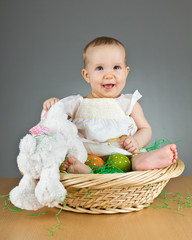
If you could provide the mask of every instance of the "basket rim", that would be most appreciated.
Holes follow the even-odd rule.
[[[101,174],[72,174],[60,173],[60,180],[65,187],[82,188],[88,188],[93,187],[96,189],[100,189],[108,187],[130,186],[132,185],[136,186],[146,184],[144,185],[155,183],[155,182],[166,181],[170,179],[170,178],[174,178],[180,175],[181,175],[184,170],[185,166],[182,160],[178,158],[175,163],[169,166],[164,168],[144,171],[133,171],[126,173]]]

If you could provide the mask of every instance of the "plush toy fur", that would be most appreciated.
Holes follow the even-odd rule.
[[[18,186],[11,191],[9,196],[12,203],[19,208],[29,210],[36,210],[44,206],[53,207],[57,206],[59,202],[64,201],[66,194],[66,190],[60,181],[59,168],[61,164],[65,159],[67,157],[73,156],[83,163],[87,160],[87,153],[83,144],[78,137],[76,126],[71,121],[67,120],[67,116],[63,111],[64,107],[61,101],[53,106],[48,112],[45,119],[40,121],[38,125],[42,128],[46,127],[49,129],[49,133],[38,136],[34,136],[27,134],[20,142],[20,151],[17,160],[18,166],[23,175],[23,176]]]

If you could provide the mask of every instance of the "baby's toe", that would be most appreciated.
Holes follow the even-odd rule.
[[[77,159],[74,157],[69,157],[68,160],[70,163],[75,161]]]
[[[170,144],[170,147],[171,151],[175,153],[177,151],[176,146],[175,144]]]

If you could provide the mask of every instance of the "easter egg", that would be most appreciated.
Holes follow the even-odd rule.
[[[88,153],[88,158],[86,162],[84,163],[93,169],[94,170],[98,169],[98,167],[103,167],[105,164],[104,160],[101,158],[95,155],[89,154]]]
[[[107,161],[107,163],[109,167],[114,169],[117,168],[121,169],[122,171],[126,172],[130,171],[131,167],[131,163],[128,157],[122,154],[118,153],[115,153],[110,155]]]

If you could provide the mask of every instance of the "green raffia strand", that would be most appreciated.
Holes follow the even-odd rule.
[[[51,137],[55,140],[57,139],[52,135],[44,133],[40,135],[35,135],[34,137],[36,138],[42,136],[42,135],[46,136]]]
[[[57,224],[53,226],[52,225],[52,229],[57,229],[55,230],[60,229],[60,227],[67,225],[65,224],[59,223],[61,224]]]
[[[176,212],[169,212],[167,213],[178,214],[184,216],[185,216],[187,215]]]
[[[15,206],[12,208],[11,208],[8,206],[11,202],[9,198],[6,198],[5,201],[5,206],[3,207],[3,211],[6,207],[7,208],[12,211],[15,212],[19,212],[24,211],[24,210]],[[36,216],[43,215],[49,212],[47,211],[48,212],[37,214],[29,214],[26,216]],[[8,194],[6,195],[1,195],[1,197],[6,197],[10,195]]]
[[[61,212],[66,206],[66,205],[65,201],[63,201],[61,200],[62,196],[59,198],[59,200],[61,204],[62,202],[63,206],[56,215],[56,217],[58,224],[61,224],[60,220],[59,220],[58,216]],[[65,195],[71,197],[73,196],[70,195]]]
[[[25,211],[22,209],[17,207],[13,207],[11,210],[11,211],[18,212]]]
[[[36,214],[27,214],[27,216],[39,216],[44,215],[48,213],[48,211],[45,211],[47,212]]]
[[[60,229],[60,227],[64,226],[64,224],[61,223],[53,225],[50,230],[50,229],[44,226],[41,226],[48,231],[48,233],[50,236],[53,236],[53,234],[54,233],[53,230],[57,230]],[[52,231],[51,229],[53,229]],[[66,225],[66,224],[65,225]]]
[[[43,133],[44,134],[33,136],[36,138],[42,136],[43,136],[43,137],[38,144],[35,150],[36,151],[39,149],[42,142],[45,138],[47,135],[47,137],[51,137],[55,140],[57,139],[53,136],[49,134]]]
[[[90,190],[89,189],[87,194],[83,199],[87,198],[89,196],[93,198],[94,197],[90,194]]]
[[[12,208],[9,207],[9,204],[11,204],[11,202],[9,198],[8,199],[9,194],[5,195],[0,195],[0,197],[4,198],[2,197],[6,198],[4,202],[5,202],[5,206],[1,209],[3,210],[7,208],[12,211],[15,212],[19,212],[24,211],[24,210],[15,206]]]
[[[61,223],[59,219],[58,216],[65,207],[66,206],[62,207],[56,215],[56,217],[58,224],[62,224]]]
[[[66,203],[64,201],[62,202],[64,205],[59,211],[56,215],[56,217],[58,224],[62,224],[61,223],[59,219],[58,216],[61,212],[66,206]]]
[[[162,146],[160,145],[167,144],[172,144],[172,143],[165,135],[165,129],[163,129],[164,131],[164,139],[155,140],[155,142],[151,147],[145,148],[147,152],[158,149]],[[174,142],[175,144],[181,141],[182,140],[177,140],[179,141]]]
[[[11,202],[8,197],[6,200],[5,198],[5,207],[4,205],[3,210],[6,208],[9,208],[10,209],[8,206]],[[8,200],[8,203],[7,201]]]
[[[47,230],[49,235],[52,236],[53,236],[53,231],[44,226],[42,226],[43,228]]]
[[[39,149],[41,144],[45,137],[45,135],[40,141],[35,150],[35,152],[39,150],[37,149]],[[37,136],[36,135],[36,137],[37,137]]]
[[[52,227],[53,230],[51,230],[50,229],[43,226],[44,229],[48,230],[48,234],[51,236],[53,236],[53,231],[54,230],[56,230],[60,229],[61,226],[63,226],[65,225],[61,223],[58,217],[58,216],[61,212],[66,206],[66,203],[62,201],[59,202],[62,202],[64,204],[64,208],[63,206],[56,215],[55,215],[57,220],[57,224],[53,225]]]
[[[66,195],[66,197],[72,197],[72,195]]]
[[[8,197],[10,195],[8,194],[6,195],[0,195],[0,197],[5,198],[3,197]]]
[[[151,184],[147,187],[148,186],[143,186],[147,189],[150,189],[152,187]]]
[[[60,229],[61,226],[63,226],[65,225],[61,223],[58,217],[58,216],[61,212],[66,206],[66,203],[65,202],[60,200],[61,204],[62,202],[64,206],[60,209],[56,215],[55,215],[57,220],[57,224],[53,225],[52,228],[52,229],[56,230]],[[51,236],[53,236],[53,231],[48,228],[44,227],[47,231],[48,229],[48,234]],[[62,197],[63,196],[59,197],[62,198]],[[68,196],[70,196],[69,194]]]
[[[189,190],[187,190],[188,194],[188,197],[186,198],[192,198],[192,197],[189,192]]]
[[[73,166],[70,172],[67,173],[71,173],[73,171],[76,160],[73,162]]]
[[[157,197],[163,197],[163,201],[159,203],[153,203],[150,205],[146,205],[144,206],[149,206],[153,208],[154,209],[160,209],[164,208],[171,209],[169,205],[169,201],[170,201],[176,204],[175,208],[176,206],[177,211],[170,211],[167,213],[172,213],[181,215],[182,216],[187,216],[184,214],[180,213],[181,210],[185,208],[192,208],[192,197],[188,190],[187,189],[188,195],[187,197],[183,197],[180,193],[172,193],[174,192],[169,193],[163,189],[162,193]],[[167,198],[168,195],[173,195],[172,198],[168,199]],[[173,199],[173,198],[177,198],[178,199]]]
[[[9,204],[11,204],[11,202],[8,197],[6,200],[5,198],[5,206],[3,207],[3,211],[6,207],[7,208],[12,211],[15,212],[19,212],[24,211],[24,210],[15,206],[12,208],[9,207]],[[7,203],[7,201],[8,201],[8,202]]]
[[[170,141],[168,141],[164,139],[159,139],[161,140],[155,140],[155,143],[150,147],[145,148],[147,152],[155,150],[160,148],[162,144],[167,143],[165,144],[170,144]]]
[[[183,199],[183,195],[182,197],[180,193],[176,193],[175,196],[172,197],[177,197],[181,199]]]

